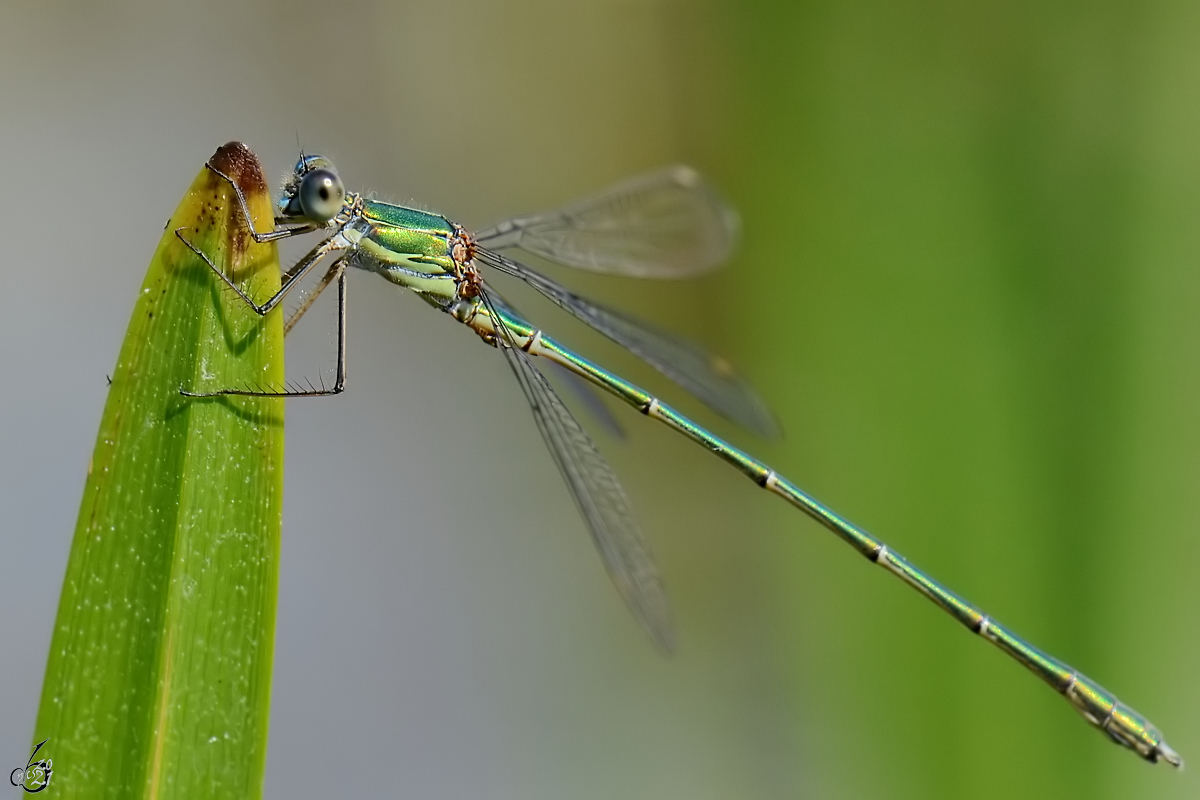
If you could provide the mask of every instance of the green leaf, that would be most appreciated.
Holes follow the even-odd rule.
[[[230,184],[208,168],[202,169],[168,224],[149,267],[118,360],[89,471],[64,581],[33,741],[48,740],[41,754],[53,760],[52,794],[57,797],[260,797],[266,746],[282,502],[283,408],[280,399],[231,397],[193,399],[181,396],[180,388],[212,390],[250,384],[280,385],[283,372],[283,337],[279,312],[260,319],[174,233],[178,229],[246,292],[261,301],[279,288],[279,268],[275,245],[258,245],[250,238]],[[219,149],[209,163],[239,183],[260,229],[270,227],[271,205],[258,161],[246,146],[234,142]]]

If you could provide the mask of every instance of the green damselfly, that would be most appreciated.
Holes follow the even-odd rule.
[[[328,235],[285,274],[279,292],[259,305],[178,230],[175,234],[259,315],[267,314],[319,263],[329,263],[323,276],[285,323],[288,332],[327,286],[338,282],[337,374],[332,386],[245,387],[210,391],[180,389],[184,395],[316,396],[338,394],[345,386],[346,267],[351,266],[380,274],[457,319],[504,355],[531,407],[539,429],[584,518],[615,585],[641,623],[663,650],[673,647],[672,619],[657,569],[621,485],[593,443],[533,361],[539,356],[699,443],[764,488],[800,509],[1047,682],[1093,725],[1151,762],[1183,763],[1152,724],[1091,679],[1026,642],[915,567],[881,541],[832,512],[763,463],[715,436],[644,390],[575,353],[527,321],[495,292],[480,267],[519,279],[568,312],[646,361],[717,412],[760,433],[772,434],[775,421],[755,392],[725,363],[692,344],[581,297],[550,278],[499,251],[516,248],[568,267],[643,278],[678,278],[710,270],[726,259],[737,239],[738,217],[695,171],[679,166],[632,180],[556,211],[516,218],[475,234],[440,215],[372,200],[346,191],[331,162],[319,156],[303,154],[283,186],[272,231],[257,232],[242,191],[232,179],[208,165],[232,185],[254,239],[262,243],[322,231]]]

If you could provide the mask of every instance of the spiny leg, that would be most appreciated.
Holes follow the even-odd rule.
[[[290,289],[325,253],[337,248],[327,247],[330,239],[326,239],[312,250],[286,273],[280,290],[261,306],[255,303],[218,268],[208,256],[184,237],[181,232],[186,229],[182,227],[175,230],[176,236],[201,259],[260,316],[270,311]],[[250,213],[246,197],[240,186],[227,174],[206,161],[205,167],[227,182],[235,193],[241,214],[252,237],[258,243],[272,242],[317,231],[321,226],[311,223],[305,223],[289,228],[281,228],[265,233],[260,233],[254,229],[254,220]]]
[[[333,263],[314,289],[291,314],[286,320],[284,326],[284,332],[285,336],[291,331],[324,290],[345,270],[344,261],[340,259]]]
[[[280,289],[262,305],[257,304],[227,276],[219,268],[204,252],[189,241],[182,233],[186,228],[180,227],[174,231],[177,238],[208,265],[210,269],[252,309],[260,316],[264,315],[276,306],[293,286],[326,254],[342,249],[331,244],[333,238],[326,239],[315,247],[285,274],[285,279]]]
[[[331,283],[336,276],[339,288],[338,303],[338,329],[337,362],[334,386],[327,388],[322,384],[320,389],[308,382],[308,389],[290,385],[281,390],[257,389],[228,389],[211,392],[188,392],[181,387],[180,394],[190,397],[242,396],[257,397],[310,397],[336,395],[343,392],[346,375],[346,262],[344,257],[334,262],[322,280],[318,293]],[[290,320],[293,325],[310,303]]]

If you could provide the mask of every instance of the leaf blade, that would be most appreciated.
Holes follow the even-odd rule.
[[[259,398],[196,402],[178,395],[180,386],[196,381],[277,380],[282,379],[282,327],[278,314],[260,319],[219,283],[217,277],[174,236],[178,227],[256,297],[278,288],[278,260],[273,246],[255,244],[247,234],[229,184],[205,168],[181,201],[158,246],[137,301],[114,374],[86,484],[55,625],[36,730],[55,762],[55,791],[66,796],[259,796],[265,753],[282,496],[283,416],[279,400]],[[240,182],[256,217],[270,219],[269,199],[256,159],[244,145],[230,144],[217,151],[211,163]]]

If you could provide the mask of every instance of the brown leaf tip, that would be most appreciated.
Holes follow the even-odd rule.
[[[266,193],[268,189],[259,160],[248,146],[240,142],[230,142],[219,148],[209,160],[211,166],[233,179],[245,194]]]

